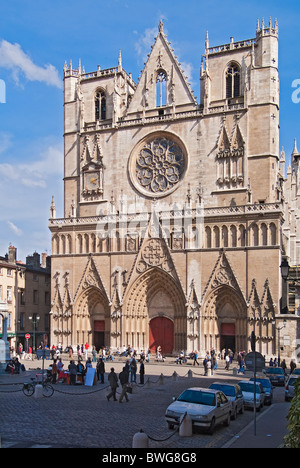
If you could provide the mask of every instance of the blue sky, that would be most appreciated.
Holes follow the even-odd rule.
[[[99,64],[103,69],[118,65],[119,48],[122,52],[123,67],[136,81],[154,41],[160,19],[164,21],[164,29],[180,61],[188,74],[196,97],[200,95],[199,73],[201,56],[204,52],[206,29],[209,33],[210,46],[228,43],[232,35],[236,41],[255,37],[257,18],[262,19],[268,24],[270,16],[279,23],[280,124],[280,147],[284,147],[287,157],[292,153],[294,138],[300,139],[299,119],[300,103],[293,102],[292,97],[300,97],[297,88],[292,87],[293,82],[300,88],[299,32],[300,4],[298,0],[284,2],[276,0],[243,2],[236,0],[184,0],[84,0],[14,0],[8,1],[0,0],[0,80],[5,83],[5,104],[0,93],[0,256],[6,253],[10,242],[18,248],[18,258],[25,261],[25,256],[34,252],[50,251],[50,235],[48,229],[48,221],[51,196],[55,196],[58,218],[63,216],[63,100],[62,83],[64,62],[71,63],[76,67],[80,58],[86,72],[95,71]]]

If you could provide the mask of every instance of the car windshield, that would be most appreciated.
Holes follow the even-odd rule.
[[[242,391],[245,392],[254,393],[254,384],[253,384],[246,382],[240,382],[239,385],[240,386]],[[260,389],[259,385],[256,385],[256,392],[260,393]]]
[[[220,390],[221,391],[227,396],[234,397],[235,395],[235,387],[228,385],[217,384],[213,384],[209,387],[212,389]]]
[[[268,379],[258,378],[257,377],[256,381],[262,384],[263,387],[267,388],[271,388],[271,384],[269,380]],[[251,378],[250,381],[254,381],[254,378]]]
[[[268,370],[267,368],[267,373],[270,374],[284,374],[284,372],[282,368],[269,368]]]
[[[298,378],[290,378],[289,383],[288,381],[288,386],[294,386],[295,382],[297,379]]]
[[[187,390],[186,390],[179,396],[177,401],[206,405],[211,406],[215,406],[215,394],[213,393],[203,391]]]

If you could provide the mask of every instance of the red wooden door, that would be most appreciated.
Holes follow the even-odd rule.
[[[173,352],[174,336],[174,326],[173,322],[169,319],[165,317],[156,317],[150,321],[149,332],[149,345],[151,352],[155,352],[157,347],[161,346],[162,350],[162,354],[170,354]]]

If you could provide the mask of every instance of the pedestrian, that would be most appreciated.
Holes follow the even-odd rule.
[[[209,361],[208,352],[207,352],[205,357],[203,361],[204,371],[205,372],[204,375],[207,376],[208,374],[208,367]]]
[[[124,366],[122,371],[119,375],[119,378],[122,388],[121,394],[119,399],[119,403],[122,403],[123,398],[125,397],[125,398],[128,403],[129,399],[127,393],[127,389],[129,381],[129,374],[127,369],[126,366]]]
[[[229,370],[230,362],[230,356],[227,354],[225,358],[226,365],[225,366],[225,370],[229,371],[227,370]]]
[[[196,350],[194,350],[193,357],[193,366],[194,364],[195,366],[196,362],[199,367],[198,356],[198,351]]]
[[[103,360],[102,358],[98,358],[97,366],[96,367],[97,373],[97,377],[98,381],[101,380],[101,384],[105,384],[104,383],[105,365]]]
[[[292,374],[296,368],[297,367],[295,361],[292,359],[290,363],[290,374]]]
[[[77,367],[74,361],[72,359],[68,367],[70,375],[70,385],[75,385],[76,383],[77,371]]]
[[[87,362],[88,356],[89,344],[86,342],[84,347],[85,349],[85,359]]]
[[[96,346],[93,346],[92,353],[92,360],[93,362],[97,362],[97,351],[95,347]]]
[[[244,355],[240,352],[238,356],[238,362],[239,366],[238,373],[240,373],[240,372],[244,374],[245,372],[245,364],[243,356]]]
[[[147,355],[148,362],[150,362],[151,355],[151,351],[150,348],[148,348]]]
[[[55,384],[56,384],[58,371],[57,361],[55,358],[53,361],[51,373],[52,373],[52,383]]]
[[[287,368],[287,366],[284,358],[281,364],[281,368],[283,369],[284,373],[285,374],[286,374]]]
[[[273,367],[274,366],[274,362],[271,356],[269,363],[269,367]]]
[[[77,368],[77,372],[81,375],[82,380],[82,384],[84,384],[84,380],[85,372],[84,366],[81,360],[78,360]]]
[[[109,401],[112,396],[115,402],[116,401],[117,401],[116,395],[116,391],[118,386],[118,379],[117,375],[114,371],[114,368],[111,368],[111,371],[109,375],[108,376],[108,380],[111,388],[111,392],[106,396],[107,400]]]
[[[140,376],[140,384],[144,385],[144,376],[145,372],[144,359],[141,359],[140,362],[140,372],[139,370]]]
[[[136,383],[136,379],[137,365],[136,361],[134,357],[132,357],[130,364],[130,369],[131,375],[130,379],[131,383]]]

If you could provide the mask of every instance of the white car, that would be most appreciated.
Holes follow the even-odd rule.
[[[242,391],[244,400],[244,404],[245,408],[253,408],[253,410],[255,405],[254,398],[254,382],[250,381],[242,381],[238,383]],[[264,390],[261,384],[262,383],[256,382],[256,407],[257,411],[259,411],[263,408],[265,399],[265,395]]]
[[[208,430],[209,434],[213,434],[216,425],[223,423],[227,426],[230,424],[232,404],[224,394],[224,393],[218,390],[195,387],[185,390],[167,409],[165,415],[169,428],[172,429],[175,425],[179,425],[182,416],[186,413],[191,417],[193,426],[203,428]]]

